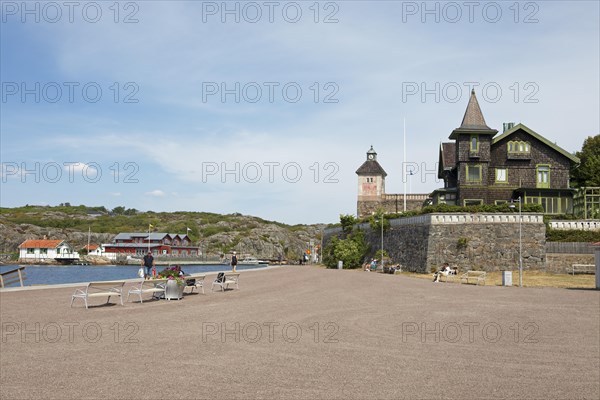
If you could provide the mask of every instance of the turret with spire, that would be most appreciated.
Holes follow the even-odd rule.
[[[452,131],[448,138],[456,140],[456,161],[459,163],[473,162],[486,163],[490,161],[490,154],[492,138],[499,132],[489,127],[486,122],[480,107],[474,90],[472,90],[469,101],[460,126]],[[481,174],[484,175],[483,168]]]
[[[472,89],[469,101],[460,127],[453,130],[449,138],[452,139],[457,139],[459,134],[477,134],[490,135],[494,136],[498,131],[487,126],[482,112],[475,94],[475,90]]]

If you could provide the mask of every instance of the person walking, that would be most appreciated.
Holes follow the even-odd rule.
[[[238,262],[235,250],[232,255],[231,260],[232,272],[236,272],[236,267]]]
[[[150,251],[144,256],[144,257],[142,261],[142,266],[145,267],[145,278],[148,279],[151,275],[152,268],[154,267],[154,259]]]

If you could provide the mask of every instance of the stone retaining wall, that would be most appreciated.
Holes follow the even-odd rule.
[[[384,232],[384,248],[395,263],[400,263],[404,270],[426,273],[446,262],[453,266],[458,266],[461,270],[474,269],[492,271],[518,268],[519,242],[519,214],[474,214],[464,213],[444,214],[440,213],[390,220],[391,228]],[[545,227],[542,214],[523,214],[521,223],[522,233],[523,270],[531,269],[544,270],[546,261],[545,242]],[[369,224],[361,224],[359,228],[365,230],[367,239],[371,246],[372,254],[381,248],[381,232],[371,232]],[[340,230],[325,230],[325,242],[334,234],[339,234]]]
[[[390,256],[394,263],[400,263],[404,270],[416,272],[427,273],[446,262],[463,270],[472,269],[495,271],[507,269],[517,270],[519,261],[519,214],[500,214],[438,213],[391,220],[389,229],[384,232],[384,249]],[[541,270],[556,273],[566,273],[572,264],[594,264],[594,256],[585,243],[560,243],[547,247],[568,250],[561,253],[556,252],[548,253],[545,239],[546,231],[542,214],[532,213],[524,213],[521,220],[523,269]],[[370,225],[366,223],[357,227],[365,231],[367,240],[371,247],[370,259],[381,247],[381,231],[371,231]],[[330,237],[341,233],[341,228],[325,230],[324,244]],[[567,221],[573,226],[590,221]],[[574,254],[579,249],[580,254]]]

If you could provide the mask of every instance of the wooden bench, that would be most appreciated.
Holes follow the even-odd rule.
[[[572,275],[575,275],[575,273],[592,274],[596,273],[595,272],[595,265],[591,264],[572,264],[571,269]]]
[[[138,295],[140,299],[140,303],[143,303],[142,295],[151,293],[153,298],[158,298],[162,293],[164,296],[167,279],[141,279],[140,282],[135,283],[133,287],[128,291],[127,300],[128,302],[130,294]]]
[[[481,282],[481,284],[485,285],[485,281],[487,273],[484,271],[476,271],[470,270],[462,274],[461,279],[461,283],[464,283],[463,282],[468,284],[470,279],[473,279],[478,286]]]
[[[80,289],[76,289],[72,297],[71,308],[75,299],[79,298],[83,299],[87,310],[88,307],[88,299],[91,298],[108,296],[107,303],[108,304],[111,296],[118,296],[120,299],[121,305],[123,305],[122,292],[125,281],[104,281],[100,282],[91,282],[84,288]]]
[[[239,279],[240,273],[219,273],[217,277],[213,282],[211,287],[211,291],[213,290],[215,285],[220,286],[222,291],[228,288],[230,284],[235,285],[238,290],[239,288]]]
[[[188,275],[190,276],[185,276],[183,277],[186,281],[186,285],[184,289],[185,291],[185,288],[191,288],[190,294],[194,292],[194,289],[199,288],[197,289],[202,289],[202,293],[204,294],[204,282],[206,275]],[[194,280],[196,281],[192,284],[188,284],[187,281],[189,281],[190,280]]]
[[[23,282],[26,278],[25,273],[25,267],[20,267],[15,269],[14,269],[0,274],[0,287],[3,288],[12,283],[20,282],[20,286],[23,287]]]

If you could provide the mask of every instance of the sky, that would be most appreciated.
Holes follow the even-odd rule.
[[[110,1],[86,2],[1,1],[0,46],[0,79],[2,86],[0,108],[1,206],[79,204],[158,211],[196,211],[246,214],[290,224],[339,222],[339,214],[356,214],[357,171],[372,144],[386,173],[386,193],[428,193],[444,185],[436,176],[439,146],[460,124],[473,87],[488,125],[502,132],[503,122],[520,122],[572,153],[580,149],[586,137],[600,134],[599,1],[456,2],[350,1],[254,1]],[[402,166],[405,161],[414,174],[403,179]]]

